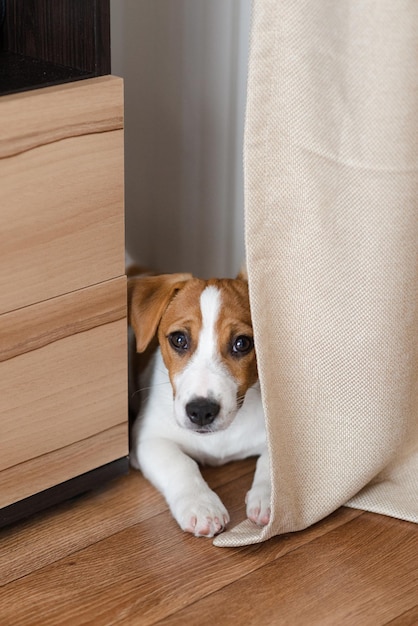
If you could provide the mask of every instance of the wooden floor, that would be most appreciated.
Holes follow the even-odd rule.
[[[47,625],[115,624],[256,625],[369,625],[418,626],[418,527],[410,523],[345,508],[306,531],[275,538],[263,544],[236,549],[216,548],[209,539],[197,539],[181,532],[171,518],[161,497],[136,471],[98,490],[1,532],[0,547],[0,626],[28,624]],[[205,471],[206,478],[222,497],[235,524],[244,518],[243,497],[250,484],[254,464],[251,460]]]

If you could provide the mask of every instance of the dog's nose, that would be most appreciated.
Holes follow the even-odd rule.
[[[219,413],[221,408],[218,402],[203,397],[199,397],[188,402],[185,408],[188,416],[192,423],[200,426],[204,426],[212,423]]]

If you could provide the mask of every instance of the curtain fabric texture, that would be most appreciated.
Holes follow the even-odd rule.
[[[251,301],[262,394],[266,412],[273,489],[271,522],[261,529],[247,521],[214,539],[217,546],[233,546],[263,541],[274,535],[303,529],[345,504],[418,522],[417,324],[418,170],[418,2],[376,0],[254,0],[245,139],[246,245]]]

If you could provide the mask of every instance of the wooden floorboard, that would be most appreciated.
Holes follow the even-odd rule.
[[[404,522],[394,534],[392,521],[377,519],[374,515],[367,514],[322,536],[262,567],[261,571],[252,572],[227,587],[160,622],[165,625],[225,623],[231,614],[235,616],[238,624],[319,624],[323,625],[348,624],[385,624],[407,608],[413,607],[417,601],[418,582],[417,571],[418,554],[415,528]]]
[[[416,525],[385,517],[344,508],[307,530],[274,538],[266,543],[234,549],[214,547],[211,540],[195,538],[181,532],[171,517],[161,496],[135,471],[99,490],[3,531],[0,540],[0,625],[71,625],[92,624],[105,625],[190,624],[202,625],[220,622],[230,624],[371,625],[411,626],[418,623],[418,529]],[[251,483],[254,462],[250,460],[204,471],[207,481],[217,490],[230,512],[233,525],[245,518],[244,496]]]
[[[2,530],[0,537],[0,587],[12,581],[84,548],[100,541],[118,532],[167,510],[164,500],[138,472],[132,470],[130,475],[108,484],[103,488],[80,498],[66,503],[20,524]],[[222,472],[208,468],[207,475],[215,489],[225,481],[233,481],[246,474],[250,482],[254,464],[252,459],[227,466]]]
[[[418,604],[409,610],[403,613],[399,616],[390,621],[386,626],[417,626],[418,622]]]

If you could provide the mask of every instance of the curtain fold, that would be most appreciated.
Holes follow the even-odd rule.
[[[303,529],[345,504],[418,522],[417,329],[418,213],[418,4],[404,0],[338,0],[254,0],[244,153],[245,162],[246,240],[250,293],[261,386],[267,421],[273,490],[271,524],[259,529],[247,521],[215,539],[215,545],[230,546],[262,541],[276,534]]]

